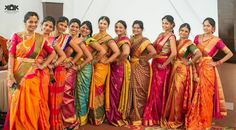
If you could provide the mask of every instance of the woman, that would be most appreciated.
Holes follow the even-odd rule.
[[[130,89],[129,98],[127,112],[131,121],[131,124],[136,125],[141,125],[143,116],[144,108],[145,104],[146,104],[148,92],[150,84],[150,81],[152,77],[152,71],[149,64],[148,60],[152,58],[156,53],[156,52],[150,41],[142,35],[143,29],[144,29],[142,21],[137,20],[132,24],[133,29],[133,33],[134,35],[131,39],[131,46],[130,51],[131,61],[130,59],[131,67]]]
[[[92,124],[97,125],[98,125],[102,124],[105,117],[105,110],[108,111],[110,106],[109,97],[109,77],[108,79],[110,72],[110,63],[114,61],[120,53],[118,46],[117,46],[112,38],[106,31],[110,23],[110,19],[106,16],[101,16],[98,21],[99,27],[99,33],[95,34],[93,37],[106,51],[107,53],[102,58],[99,62],[95,63],[93,67],[94,71],[93,71],[90,95],[89,103],[90,113],[89,118]],[[104,95],[105,96],[107,97],[105,99]]]
[[[232,52],[228,48],[221,39],[213,35],[215,28],[215,23],[214,19],[210,18],[206,18],[203,22],[203,26],[204,34],[198,35],[195,37],[194,42],[202,53],[203,57],[201,58],[199,63],[196,64],[197,72],[199,77],[199,81],[196,87],[193,97],[192,104],[188,112],[186,119],[186,127],[192,129],[211,129],[212,121],[212,117],[221,118],[227,115],[223,91],[221,83],[218,72],[216,66],[219,66],[233,56]],[[227,55],[220,60],[215,62],[212,58],[216,55],[219,50],[221,50]]]
[[[7,68],[8,54],[7,44],[8,40],[1,36],[0,37],[0,72],[2,70],[6,70]]]
[[[130,51],[130,41],[126,34],[127,25],[125,21],[121,20],[119,20],[115,25],[115,31],[118,36],[114,39],[119,48],[121,53],[117,60],[112,63],[111,64],[110,88],[110,111],[107,112],[107,118],[109,122],[110,123],[116,126],[121,126],[126,124],[125,120],[126,118],[126,111],[128,99],[128,95],[130,76],[130,64],[128,60],[127,59],[129,55]]]
[[[169,79],[171,68],[171,62],[175,56],[176,54],[176,41],[175,36],[173,33],[173,29],[175,25],[173,16],[167,15],[162,18],[162,27],[164,31],[164,32],[159,35],[157,39],[154,43],[154,46],[157,52],[157,56],[153,59],[152,63],[152,67],[153,73],[152,83],[146,106],[145,105],[143,125],[152,125],[159,124],[161,117],[163,113],[163,109],[165,105],[167,97]]]
[[[75,63],[83,54],[82,50],[81,50],[77,44],[79,42],[75,39],[71,39],[73,38],[67,34],[64,34],[68,26],[69,21],[67,17],[62,16],[57,20],[56,29],[53,36],[56,37],[52,40],[53,42],[53,46],[59,46],[64,52],[67,48],[71,48],[77,53],[74,58],[70,59],[72,58],[67,57],[65,61],[61,64],[59,64],[59,59],[56,58],[53,62],[52,68],[53,66],[54,70],[54,79],[50,85],[50,103],[49,101],[50,107],[50,119],[51,129],[54,130],[59,130],[64,129],[63,122],[67,118],[63,113],[62,115],[64,109],[63,108],[66,100],[66,96],[65,92],[66,92],[65,86],[65,82],[67,74],[67,69],[74,67]],[[67,127],[66,123],[64,127]]]
[[[177,42],[177,57],[175,61],[174,62],[170,78],[169,91],[169,93],[163,115],[161,123],[161,126],[167,128],[172,128],[174,129],[182,127],[184,125],[185,115],[187,113],[188,109],[190,106],[192,97],[193,89],[193,70],[192,65],[201,57],[201,53],[193,43],[192,41],[188,39],[189,34],[191,29],[189,23],[185,23],[180,26],[179,30],[179,34],[180,38]]]
[[[42,35],[34,32],[37,27],[39,19],[38,14],[34,12],[27,12],[24,18],[25,28],[25,32],[15,33],[11,41],[12,42],[9,53],[9,68],[8,77],[9,81],[8,85],[13,89],[13,94],[11,99],[10,110],[10,130],[21,129],[25,129],[38,130],[36,129],[48,130],[50,127],[48,120],[44,118],[43,110],[48,108],[43,106],[48,104],[43,98],[42,92],[41,91],[45,88],[44,83],[50,81],[43,81],[43,77],[48,75],[43,73],[43,71],[52,60],[54,56],[53,48],[50,47],[47,42]],[[46,61],[42,61],[39,57],[40,53],[44,50],[49,53],[48,57]]]
[[[65,127],[71,129],[72,129],[78,126],[79,124],[79,120],[76,115],[75,100],[75,88],[76,84],[77,68],[77,63],[76,61],[76,66],[67,69],[66,79],[65,83],[64,98],[62,110],[64,122]],[[80,25],[81,23],[79,19],[75,18],[74,18],[70,20],[69,25],[69,30],[73,40],[75,41],[77,40],[76,44],[77,42],[78,46],[79,44],[81,41],[81,40],[78,36]],[[87,49],[85,45],[84,46],[80,46],[86,58],[85,57],[85,62],[89,62],[92,60],[92,56],[88,49]],[[73,59],[75,57],[76,53],[71,47],[68,47],[66,50],[66,54],[69,59]]]
[[[90,63],[87,56],[86,60],[85,57],[81,57],[77,63],[78,65],[77,78],[77,82],[75,90],[76,98],[75,96],[76,105],[76,109],[77,117],[78,117],[80,121],[80,125],[82,126],[88,123],[88,105],[90,88],[92,77],[93,67],[91,61]],[[91,38],[92,36],[93,31],[91,22],[89,21],[85,21],[81,24],[80,31],[80,37],[83,42],[80,43],[81,48],[84,46],[86,46],[95,59],[99,60],[106,52],[104,48],[99,44],[97,43],[95,39]]]

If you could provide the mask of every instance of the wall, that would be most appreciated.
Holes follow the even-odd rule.
[[[114,23],[120,19],[122,19],[126,21],[128,25],[128,34],[131,35],[131,26],[133,21],[137,19],[143,20],[144,24],[144,35],[152,41],[154,41],[159,33],[162,31],[161,24],[161,18],[167,14],[171,14],[175,19],[176,24],[175,31],[176,33],[181,23],[186,22],[190,23],[192,29],[192,33],[190,37],[193,38],[197,34],[202,32],[202,22],[204,18],[209,16],[214,18],[218,22],[217,9],[217,0],[199,0],[195,1],[185,0],[148,0],[148,2],[143,0],[101,0],[103,1],[97,0],[69,0],[64,2],[64,15],[70,17],[68,18],[76,17],[83,21],[84,20],[91,20],[94,28],[94,32],[98,32],[97,25],[97,21],[101,15],[105,15],[111,18],[111,24],[109,29],[109,33],[115,37],[114,28]],[[173,9],[172,3],[175,7]],[[217,30],[216,34],[217,36],[218,32]]]
[[[222,124],[227,124],[227,125],[232,127],[236,127],[236,93],[236,79],[235,81],[236,73],[236,65],[234,64],[228,63],[224,63],[218,68],[219,72],[222,82],[224,92],[226,103],[226,107],[228,107],[228,114],[226,118],[222,120],[216,121],[217,123]]]
[[[28,11],[34,11],[38,13],[41,20],[42,18],[42,5],[41,0],[1,0],[0,3],[0,19],[1,17],[0,24],[0,35],[4,35],[3,36],[8,38],[15,32],[23,31],[24,29],[24,25],[23,21],[25,13]],[[19,10],[14,12],[15,11],[5,11],[5,5],[9,5],[10,4],[18,5]]]

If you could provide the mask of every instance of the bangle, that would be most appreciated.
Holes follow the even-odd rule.
[[[186,63],[189,65],[191,65],[193,63],[192,60],[190,60]]]
[[[56,62],[54,62],[53,65],[55,67],[59,64]]]
[[[220,60],[216,62],[216,64],[217,66],[222,64],[223,62]]]
[[[81,65],[78,65],[78,70],[82,69],[81,68]]]
[[[73,66],[75,64],[71,61],[68,62],[70,66]]]
[[[43,70],[46,66],[44,63],[42,66]]]
[[[10,79],[14,78],[14,75],[12,74],[8,74],[8,78]]]

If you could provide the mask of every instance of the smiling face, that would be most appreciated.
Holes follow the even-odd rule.
[[[215,28],[210,24],[208,20],[206,20],[203,24],[203,30],[205,34],[212,34],[215,30]]]
[[[141,35],[143,30],[142,29],[139,24],[134,24],[132,29],[133,33],[135,36],[140,35]]]
[[[126,34],[126,30],[124,25],[120,23],[116,23],[115,27],[115,31],[117,35],[125,35]]]
[[[167,19],[163,19],[162,22],[162,28],[165,32],[170,31],[172,30],[173,26]]]
[[[38,25],[38,17],[34,16],[30,16],[29,19],[28,18],[25,24],[25,27],[27,31],[31,32],[35,31]]]
[[[82,36],[83,37],[88,37],[86,36],[90,35],[91,31],[87,25],[85,24],[83,25],[82,25],[80,29],[80,33]]]
[[[57,31],[60,33],[64,33],[66,30],[68,26],[68,24],[65,20],[64,22],[61,22],[57,23]]]
[[[48,34],[48,35],[54,30],[54,26],[52,22],[50,21],[45,21],[47,22],[43,22],[42,26],[42,30],[44,34]]]
[[[103,32],[107,30],[108,26],[109,26],[107,21],[102,19],[103,20],[100,20],[98,24],[100,25],[98,25],[99,27],[100,32]]]
[[[72,34],[73,35],[77,35],[79,31],[79,27],[80,28],[78,23],[76,22],[72,22],[74,23],[71,23],[69,27],[71,35]]]
[[[179,33],[180,39],[187,39],[189,37],[189,33],[190,33],[189,29],[185,26],[185,27],[180,28]]]

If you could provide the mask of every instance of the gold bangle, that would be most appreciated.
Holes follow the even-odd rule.
[[[12,74],[8,74],[8,78],[10,79],[14,78],[14,75]]]
[[[82,69],[81,68],[81,65],[78,65],[78,70]]]

